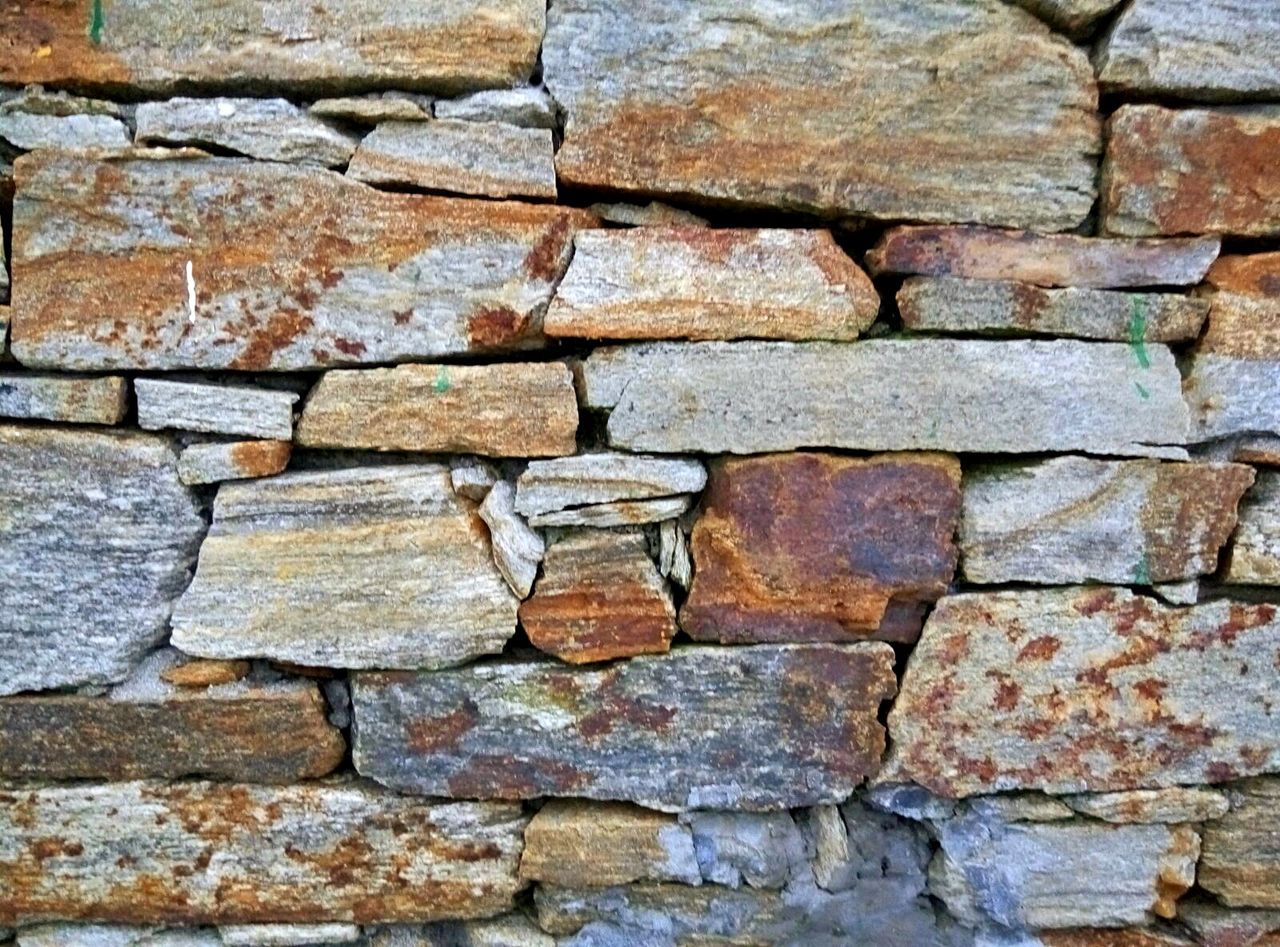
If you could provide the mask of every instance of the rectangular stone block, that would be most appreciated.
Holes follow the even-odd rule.
[[[432,673],[359,673],[353,678],[354,760],[358,772],[396,789],[452,797],[513,799],[554,796],[623,800],[666,811],[706,807],[768,810],[843,799],[876,768],[883,748],[883,731],[875,718],[881,701],[894,694],[893,651],[886,643],[850,645],[768,646],[735,649],[689,646],[664,655],[638,657],[603,668],[571,669],[557,663],[503,660]]]
[[[585,516],[590,508],[638,501],[655,500],[700,492],[706,484],[706,470],[700,461],[690,458],[649,457],[621,452],[595,451],[576,455],[530,462],[517,481],[516,509],[537,526],[548,514],[576,512]]]
[[[1239,526],[1234,536],[1225,576],[1226,582],[1250,585],[1280,586],[1280,469],[1258,470],[1256,482],[1241,505]]]
[[[183,448],[178,463],[179,477],[183,483],[191,485],[212,483],[228,480],[257,478],[277,474],[285,469],[291,456],[292,446],[289,441],[233,441],[229,442],[195,443]]]
[[[1227,815],[1205,826],[1203,858],[1199,875],[1200,885],[1231,907],[1251,907],[1280,909],[1280,778],[1261,778],[1248,781],[1230,789],[1231,808]]]
[[[15,372],[0,372],[0,417],[49,420],[70,423],[113,425],[121,422],[127,411],[128,381],[121,376],[75,377],[41,373]]]
[[[238,385],[229,385],[148,378],[137,378],[134,383],[139,426],[148,430],[170,429],[244,436],[290,441],[293,433],[293,406],[299,397],[295,392]]]

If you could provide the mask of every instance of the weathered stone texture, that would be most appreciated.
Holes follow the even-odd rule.
[[[515,630],[517,601],[493,564],[487,535],[470,506],[454,495],[446,466],[408,465],[292,473],[269,479],[222,485],[214,507],[213,524],[201,549],[196,577],[173,612],[173,644],[192,655],[218,658],[267,657],[297,664],[327,667],[441,667],[500,651]]]
[[[360,940],[361,934],[358,925],[339,923],[315,924],[282,924],[223,925],[219,927],[219,934],[225,947],[306,947],[312,945],[343,943],[353,943]]]
[[[875,320],[880,300],[867,275],[844,252],[826,230],[752,230],[642,227],[629,230],[584,231],[576,237],[574,257],[547,313],[543,328],[549,336],[594,339],[736,339],[740,338],[853,340]]]
[[[561,181],[628,192],[687,195],[709,201],[891,219],[973,222],[1064,231],[1083,221],[1093,200],[1093,157],[1100,149],[1095,82],[1085,55],[1023,12],[992,2],[957,5],[939,0],[844,2],[798,7],[748,6],[729,0],[690,4],[677,0],[600,4],[587,0],[564,0],[550,8],[543,58],[547,87],[566,111],[565,141],[556,158]]]
[[[344,96],[317,100],[308,109],[309,113],[320,118],[340,121],[358,125],[375,126],[383,122],[396,121],[425,121],[431,118],[429,98],[401,92],[390,92],[360,96]]]
[[[186,583],[205,525],[197,500],[176,477],[176,455],[166,440],[150,435],[0,425],[0,589],[0,694],[121,680],[166,631],[172,603]]]
[[[895,689],[892,648],[879,642],[844,646],[683,647],[666,655],[637,657],[602,669],[570,669],[556,663],[503,661],[426,674],[360,673],[353,678],[355,766],[359,772],[395,788],[436,795],[525,799],[543,795],[625,800],[668,811],[691,807],[771,809],[842,800],[877,766],[885,741],[875,713]]]
[[[918,636],[925,606],[944,593],[954,574],[957,552],[952,540],[960,510],[960,466],[954,458],[937,455],[904,455],[857,459],[813,452],[722,461],[714,462],[703,509],[692,529],[692,548],[696,569],[689,597],[681,612],[681,627],[697,640],[745,643],[768,641],[842,641],[871,636],[910,642]]]
[[[424,925],[390,925],[367,930],[369,947],[557,947],[557,940],[541,930],[521,911],[499,917],[481,920],[442,921]]]
[[[197,687],[202,688],[242,680],[251,671],[251,662],[244,660],[196,659],[187,658],[163,668],[158,673],[159,680],[177,687]]]
[[[1204,831],[1204,850],[1199,877],[1200,884],[1228,906],[1280,909],[1280,778],[1249,780],[1230,790],[1231,811],[1220,820],[1207,824]]]
[[[1197,935],[1197,943],[1203,947],[1277,947],[1280,943],[1280,910],[1231,910],[1210,899],[1188,900],[1180,905],[1179,921]]]
[[[1097,22],[1121,4],[1124,0],[1015,0],[1022,6],[1028,9],[1060,31],[1077,40],[1085,37]]]
[[[519,884],[516,873],[525,819],[517,806],[487,803],[429,803],[351,782],[269,788],[243,784],[133,782],[0,792],[0,923],[23,923],[68,918],[137,923],[250,923],[300,919],[367,923],[489,916],[510,908]]]
[[[1168,454],[1186,439],[1188,420],[1174,357],[1164,345],[1145,346],[1147,365],[1141,365],[1128,345],[1069,341],[892,340],[852,343],[654,343],[596,350],[581,366],[585,407],[612,409],[606,428],[611,446],[661,452],[758,453],[808,447],[834,447],[858,450],[934,450],[980,452],[1029,452],[1075,450],[1114,454]]]
[[[134,383],[139,426],[148,430],[172,429],[254,437],[290,441],[293,433],[293,406],[299,397],[295,392],[238,385],[213,384],[138,377]]]
[[[191,485],[213,483],[228,480],[247,479],[269,476],[282,472],[288,465],[292,449],[290,441],[240,441],[191,444],[182,449],[178,463],[178,474],[183,483]]]
[[[225,947],[216,928],[173,927],[167,928],[137,925],[75,922],[51,922],[25,926],[16,932],[17,947]]]
[[[143,368],[305,369],[343,363],[381,362],[515,347],[529,342],[571,252],[573,230],[593,219],[573,209],[383,193],[329,171],[275,163],[213,158],[100,162],[43,152],[18,159],[13,248],[15,287],[12,351],[25,364],[66,369]]]
[[[451,119],[478,122],[497,122],[532,128],[556,129],[557,125],[555,104],[545,89],[533,87],[479,91],[458,99],[440,99],[433,104],[433,114],[438,119]]]
[[[487,491],[477,513],[488,527],[495,564],[514,593],[523,600],[529,595],[545,552],[545,542],[539,533],[529,527],[525,521],[515,510],[515,487],[508,481],[498,481]],[[451,480],[454,490],[458,491],[457,471],[454,467],[451,471]]]
[[[1251,467],[1216,463],[1164,463],[1149,460],[1109,461],[1063,456],[1036,463],[975,466],[966,471],[959,541],[964,579],[973,583],[1028,582],[1048,585],[1091,582],[1146,585],[1174,582],[1215,572],[1219,553],[1236,526],[1236,505],[1255,478]]]
[[[1240,524],[1235,534],[1225,575],[1226,581],[1231,583],[1275,586],[1280,585],[1280,470],[1260,470],[1257,476],[1257,481],[1241,505]]]
[[[702,463],[694,459],[655,457],[616,452],[589,452],[584,454],[530,462],[517,481],[516,509],[529,518],[532,525],[554,525],[545,521],[550,514],[589,517],[594,507],[606,507],[618,512],[633,508],[624,505],[636,501],[661,500],[702,491],[708,477]]]
[[[891,781],[914,781],[947,797],[1025,788],[1053,792],[1109,791],[1226,781],[1275,769],[1280,763],[1280,729],[1276,725],[1275,693],[1280,685],[1280,626],[1275,606],[1216,601],[1186,609],[1170,608],[1124,590],[1087,588],[958,595],[939,601],[913,654],[889,720],[893,749],[881,778]]]
[[[545,8],[539,0],[462,0],[402,9],[371,0],[332,0],[321,7],[298,0],[264,3],[259,0],[230,0],[182,8],[163,0],[117,0],[96,9],[54,0],[31,0],[0,11],[0,36],[5,37],[0,58],[0,83],[40,83],[114,90],[131,88],[163,93],[186,88],[218,89],[265,88],[320,91],[396,86],[446,91],[504,85],[527,79],[535,63],[544,26]]]
[[[1072,809],[1087,816],[1118,824],[1178,823],[1201,822],[1219,818],[1227,812],[1229,804],[1226,794],[1217,790],[1178,787],[1149,790],[1132,790],[1123,792],[1067,796],[1064,801]]]
[[[404,365],[393,368],[327,372],[308,395],[297,429],[297,444],[313,447],[464,453],[512,457],[556,456],[575,452],[578,420],[577,402],[569,369],[561,362],[478,365]]]
[[[1108,145],[1102,172],[1100,224],[1104,232],[1132,236],[1193,233],[1212,233],[1260,237],[1280,235],[1280,165],[1273,158],[1280,149],[1280,108],[1272,106],[1212,110],[1208,109],[1173,110],[1153,105],[1124,105],[1111,116],[1108,125]]]
[[[0,417],[48,420],[75,423],[114,425],[122,421],[127,411],[128,382],[120,376],[88,377],[73,377],[42,373],[14,372],[0,372]]]
[[[55,149],[67,151],[88,150],[118,151],[129,148],[132,142],[128,127],[117,118],[105,115],[65,115],[32,114],[17,110],[6,110],[0,104],[0,141],[19,151],[43,149]]]

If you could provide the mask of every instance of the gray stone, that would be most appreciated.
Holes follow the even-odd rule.
[[[1228,909],[1214,900],[1189,900],[1179,907],[1179,921],[1196,934],[1202,947],[1273,947],[1275,934],[1280,933],[1280,911]]]
[[[450,468],[451,480],[454,491],[464,497],[478,503],[482,502],[501,476],[491,463],[477,457],[458,457],[450,460]]]
[[[689,827],[701,877],[709,882],[735,888],[745,884],[754,888],[781,888],[799,871],[808,871],[805,840],[790,813],[700,812],[681,813],[680,821]]]
[[[290,441],[293,433],[293,405],[299,400],[295,392],[246,386],[180,381],[151,378],[139,378],[134,381],[139,426],[148,430],[172,429]]]
[[[18,947],[222,947],[223,942],[214,928],[165,928],[114,924],[53,922],[26,926],[18,932],[17,941]]]
[[[536,87],[480,91],[459,99],[440,99],[433,104],[436,119],[453,119],[480,122],[496,122],[523,127],[553,129],[557,127],[555,104],[545,89]]]
[[[546,548],[542,538],[515,510],[515,487],[508,481],[503,480],[494,484],[481,504],[478,513],[489,529],[494,561],[507,583],[519,598],[523,599],[529,596]]]
[[[660,573],[682,588],[688,589],[692,580],[693,563],[689,548],[689,538],[679,519],[669,519],[661,522],[658,528],[658,538],[657,561]]]
[[[1018,3],[1037,15],[1057,29],[1078,40],[1086,37],[1096,23],[1122,3],[1124,0],[1017,0]]]
[[[404,925],[381,927],[368,931],[368,947],[556,947],[556,939],[542,931],[522,913],[513,914],[483,920],[443,921],[425,925],[411,926]]]
[[[1229,800],[1223,792],[1209,789],[1177,787],[1163,789],[1067,796],[1063,801],[1076,812],[1112,823],[1169,823],[1202,822],[1222,817],[1229,810]]]
[[[1246,496],[1241,506],[1239,526],[1234,536],[1225,576],[1228,583],[1274,586],[1280,585],[1280,469],[1258,470],[1256,483]]]
[[[47,90],[39,84],[28,86],[20,90],[0,90],[0,113],[20,112],[29,114],[66,117],[76,115],[100,115],[120,118],[122,114],[121,107],[110,100],[82,97],[63,90]]]
[[[1168,604],[1177,605],[1195,605],[1199,600],[1201,585],[1200,579],[1191,579],[1180,582],[1162,583],[1153,583],[1150,590],[1159,598]]]
[[[411,95],[403,93],[384,93],[361,96],[352,96],[322,99],[314,102],[307,111],[318,118],[341,121],[361,125],[375,126],[383,122],[396,121],[427,121],[431,118],[429,99],[424,104]]]
[[[985,818],[1008,822],[1053,822],[1071,818],[1074,812],[1067,804],[1054,797],[1033,793],[1016,793],[974,798],[967,801],[965,808],[969,811]]]
[[[361,931],[357,925],[340,923],[320,923],[316,924],[272,924],[224,925],[218,929],[223,943],[227,947],[304,947],[314,945],[355,942],[360,939]]]
[[[677,515],[688,507],[687,495],[701,491],[706,483],[706,468],[696,459],[655,457],[616,452],[594,452],[548,460],[532,460],[517,481],[516,509],[530,519],[534,526],[566,525],[609,526],[651,522]],[[635,501],[664,501],[656,504]],[[659,508],[667,514],[658,517]]]
[[[71,114],[67,115],[32,114],[23,111],[7,110],[0,104],[0,139],[19,151],[29,151],[39,149],[54,149],[64,151],[107,150],[124,150],[131,146],[132,138],[126,125],[117,118],[106,115]]]
[[[253,441],[194,443],[183,448],[178,465],[179,477],[183,483],[190,485],[214,483],[229,480],[248,479],[273,475],[281,472],[287,467],[293,447],[289,441]]]
[[[1229,792],[1231,809],[1224,817],[1205,825],[1203,858],[1199,876],[1200,885],[1228,906],[1280,909],[1280,779],[1272,777],[1249,780],[1231,788]]]
[[[853,890],[863,881],[882,878],[901,879],[905,889],[923,895],[926,885],[925,871],[930,857],[929,839],[922,828],[900,818],[875,810],[856,797],[840,807],[824,806],[809,810],[806,827],[814,848],[813,872],[816,882],[823,889],[834,892]]]
[[[128,382],[121,376],[75,377],[38,373],[0,372],[0,417],[49,420],[73,423],[112,425],[121,423],[127,411]]]
[[[628,500],[595,504],[529,516],[530,524],[537,527],[578,527],[609,528],[631,526],[657,522],[682,515],[690,509],[695,498],[691,495],[684,495],[645,500]]]

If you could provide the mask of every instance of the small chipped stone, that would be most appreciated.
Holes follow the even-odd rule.
[[[692,581],[693,563],[689,548],[688,537],[679,519],[670,519],[660,522],[658,529],[658,541],[657,560],[660,573],[682,588],[688,589]]]
[[[451,481],[455,492],[468,499],[478,503],[483,502],[489,491],[500,480],[500,475],[493,465],[483,459],[475,457],[451,458],[450,465]]]
[[[390,121],[427,121],[431,117],[429,111],[411,97],[401,94],[382,94],[329,98],[318,100],[308,108],[308,112],[318,118],[348,122],[354,124],[373,126]]]
[[[139,377],[134,381],[139,426],[147,430],[172,429],[253,437],[289,441],[293,434],[293,406],[299,400],[295,392],[236,385],[214,384]]]
[[[193,443],[183,448],[178,460],[178,473],[182,482],[189,485],[207,484],[231,480],[250,479],[270,476],[283,472],[288,465],[293,450],[290,441],[251,440],[247,441]]]
[[[458,99],[439,99],[433,105],[436,119],[452,119],[476,122],[494,122],[530,128],[556,129],[557,122],[554,103],[545,89],[537,87],[526,87],[515,89],[499,89],[483,90]]]
[[[700,461],[689,458],[670,458],[615,452],[596,452],[545,460],[532,460],[517,481],[516,509],[529,518],[533,525],[607,525],[598,520],[610,511],[645,509],[640,505],[625,506],[633,501],[657,500],[672,504],[702,490],[706,482],[706,470]],[[546,516],[562,513],[560,521],[548,523]],[[647,519],[630,519],[630,523],[651,522]],[[596,522],[585,522],[588,517],[598,518]],[[626,525],[619,521],[608,525]]]
[[[711,883],[737,888],[745,884],[753,888],[781,888],[798,872],[808,870],[806,843],[790,813],[765,813],[700,811],[681,813],[679,821],[690,830],[701,877]]]
[[[494,561],[507,583],[520,599],[528,598],[546,549],[543,539],[515,510],[515,488],[509,481],[503,480],[494,484],[479,507],[479,515],[489,528]]]
[[[120,423],[127,413],[128,381],[120,376],[78,377],[42,373],[0,372],[0,417],[49,420],[70,423],[113,425]]]
[[[705,218],[689,211],[656,201],[642,205],[629,203],[597,203],[590,206],[589,210],[601,219],[609,222],[633,226],[681,227],[696,227],[705,226],[709,223]]]
[[[162,681],[177,687],[206,687],[230,683],[242,679],[250,672],[250,662],[242,660],[193,659],[164,669],[158,673]]]
[[[1256,483],[1246,496],[1241,505],[1239,526],[1234,536],[1224,578],[1228,583],[1249,585],[1280,586],[1280,469],[1258,470]]]

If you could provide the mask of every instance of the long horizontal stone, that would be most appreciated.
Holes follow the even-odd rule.
[[[224,947],[306,947],[312,945],[358,942],[362,937],[359,926],[342,923],[311,924],[283,924],[222,925],[218,930]]]
[[[578,421],[577,402],[570,372],[563,362],[478,365],[404,365],[393,368],[327,372],[310,392],[297,426],[296,443],[312,447],[463,453],[510,457],[553,456],[575,452]]]
[[[1246,782],[1229,790],[1231,809],[1227,815],[1205,826],[1203,858],[1199,876],[1200,884],[1228,906],[1280,909],[1280,778],[1263,778]]]
[[[432,117],[429,97],[400,92],[387,93],[356,96],[343,96],[317,100],[308,109],[309,113],[318,117],[363,126],[375,126],[386,121],[427,121]]]
[[[1280,235],[1280,166],[1273,159],[1280,146],[1280,106],[1265,106],[1231,109],[1197,109],[1173,110],[1153,105],[1122,105],[1108,120],[1108,144],[1102,170],[1099,221],[1102,232],[1130,236],[1199,233],[1264,237]]]
[[[148,430],[172,429],[253,437],[289,441],[293,433],[293,406],[299,398],[295,392],[240,385],[226,385],[139,377],[134,383],[139,426]]]
[[[113,425],[122,422],[127,411],[128,381],[121,376],[75,377],[43,373],[13,372],[0,372],[0,416],[27,419],[40,419],[74,423]]]
[[[434,795],[510,799],[555,796],[624,800],[667,811],[699,806],[763,810],[842,800],[877,767],[885,738],[876,718],[880,702],[894,694],[893,650],[885,643],[840,646],[683,647],[662,656],[642,656],[601,669],[570,669],[556,663],[500,661],[433,673],[361,673],[353,676],[354,760],[357,771],[394,788]]]
[[[651,0],[602,8],[591,0],[566,0],[551,6],[543,52],[545,83],[566,114],[564,142],[556,157],[562,183],[636,193],[675,195],[740,206],[769,206],[834,215],[992,224],[1064,231],[1085,220],[1093,198],[1094,156],[1100,150],[1095,81],[1085,54],[1023,12],[995,3],[956,5],[945,0],[877,0],[853,10],[838,6],[745,7],[734,0]]]
[[[228,480],[245,479],[269,476],[282,472],[289,462],[293,445],[287,441],[251,440],[247,441],[196,443],[183,448],[178,463],[178,474],[183,483],[191,485],[213,483]]]
[[[1112,823],[1122,824],[1181,823],[1198,823],[1220,818],[1229,810],[1228,796],[1222,791],[1198,788],[1171,787],[1166,789],[1146,790],[1132,790],[1123,792],[1067,796],[1064,801],[1076,812]]]
[[[585,211],[381,192],[324,169],[222,158],[100,161],[46,153],[18,159],[12,266],[20,289],[14,302],[12,349],[26,365],[82,370],[106,368],[290,370],[506,349],[536,342],[538,322],[569,258],[574,230],[593,221]]]
[[[1275,586],[1280,586],[1280,469],[1258,470],[1256,483],[1247,495],[1241,506],[1239,527],[1235,533],[1224,579],[1230,583]]]
[[[546,460],[532,460],[517,481],[516,509],[536,524],[542,515],[625,501],[648,500],[700,492],[705,485],[708,474],[701,462],[690,458],[649,457],[627,453],[598,451]]]
[[[690,594],[680,614],[681,627],[696,640],[742,643],[769,641],[846,641],[864,637],[913,642],[919,634],[925,605],[943,595],[954,575],[957,553],[953,538],[960,510],[960,466],[954,458],[936,455],[894,455],[862,459],[812,453],[714,461],[702,510],[691,532],[695,572]]]
[[[177,480],[175,452],[167,441],[154,435],[0,425],[0,578],[0,694],[120,681],[166,632],[172,604],[185,585],[206,527],[197,498]]]
[[[222,485],[214,505],[213,524],[201,549],[195,579],[174,610],[172,644],[192,655],[219,658],[265,657],[302,665],[329,667],[440,667],[500,651],[515,631],[517,601],[493,563],[486,533],[473,521],[473,507],[454,496],[447,467],[433,464],[290,473],[269,479]]]
[[[1188,418],[1172,353],[1161,345],[1145,346],[1145,366],[1125,344],[1067,341],[894,340],[850,343],[658,343],[596,350],[581,366],[585,407],[611,410],[606,427],[610,445],[621,449],[664,452],[757,453],[816,446],[865,450],[933,450],[975,452],[1084,451],[1125,455],[1178,454],[1168,448],[1186,441]]]
[[[889,721],[892,750],[880,777],[887,781],[913,781],[948,797],[1022,789],[1056,793],[1121,790],[1221,782],[1274,769],[1280,764],[1280,734],[1273,721],[1274,696],[1280,686],[1280,667],[1274,660],[1280,637],[1276,607],[1219,600],[1186,609],[1167,607],[1123,589],[1065,589],[958,595],[939,601],[911,658]]]
[[[977,466],[966,471],[959,541],[964,579],[974,583],[1028,582],[1048,585],[1093,582],[1146,585],[1179,581],[1216,572],[1219,552],[1235,530],[1237,504],[1254,480],[1253,469],[1244,465],[1213,463],[1163,463],[1148,460],[1108,461],[1077,457],[1062,457],[1034,463]]]
[[[140,782],[0,791],[0,923],[19,924],[67,918],[147,924],[257,923],[301,920],[372,923],[489,916],[510,909],[520,885],[516,875],[525,819],[516,805],[484,803],[433,803],[385,792],[356,781],[273,787],[242,784]]]
[[[1125,9],[1096,52],[1100,81],[1106,89],[1129,94],[1175,96],[1205,100],[1276,97],[1280,92],[1280,63],[1274,53],[1280,44],[1280,20],[1268,3],[1257,5],[1237,0],[1137,0]]]
[[[507,85],[527,79],[534,66],[544,26],[545,7],[537,0],[458,0],[409,9],[394,9],[374,0],[335,0],[318,9],[311,3],[292,0],[264,4],[258,0],[224,0],[215,5],[178,8],[163,0],[121,0],[88,9],[51,0],[37,0],[0,11],[0,35],[6,36],[7,54],[0,62],[0,83],[65,85],[113,91],[141,90],[162,93],[191,88],[216,89],[267,88],[316,91],[381,87],[418,88],[445,91]]]
[[[660,522],[681,516],[692,507],[694,498],[690,493],[676,496],[641,500],[623,500],[570,508],[558,511],[533,515],[528,519],[531,524],[538,527],[576,527],[599,528],[627,527]]]
[[[147,925],[71,922],[55,922],[27,925],[16,932],[16,947],[224,947],[217,928],[166,927],[162,928]]]
[[[40,149],[117,151],[129,148],[133,142],[128,127],[118,118],[106,115],[89,115],[83,114],[65,115],[33,114],[22,111],[5,110],[0,105],[0,141],[19,151],[27,151]]]
[[[575,239],[575,254],[544,319],[544,331],[550,336],[595,339],[736,339],[740,338],[853,340],[875,320],[880,300],[868,276],[840,248],[827,230],[760,230],[642,227],[628,230],[583,231]]]

